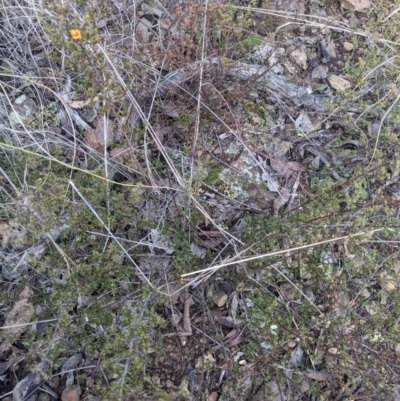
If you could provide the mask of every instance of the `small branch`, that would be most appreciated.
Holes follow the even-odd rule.
[[[191,321],[190,318],[190,296],[187,290],[186,291],[185,300],[184,304],[183,321],[183,326],[184,332],[189,333],[188,335],[192,335]]]

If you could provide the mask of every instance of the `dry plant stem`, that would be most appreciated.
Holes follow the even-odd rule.
[[[261,259],[266,257],[278,255],[299,250],[306,249],[332,242],[349,239],[359,236],[375,233],[384,230],[382,228],[369,231],[361,232],[349,235],[326,240],[310,244],[283,250],[254,256],[242,259],[238,259],[204,269],[180,275],[182,278],[187,277],[193,275],[206,273],[211,272],[215,272],[221,268],[231,265]]]
[[[13,325],[0,327],[0,330],[11,329],[19,327],[27,326],[37,324],[51,322],[57,321],[60,319],[49,319],[45,320],[35,321],[27,323],[22,323],[17,325]],[[79,315],[74,315],[76,316],[72,316],[72,317],[76,317]]]
[[[178,192],[182,192],[182,190],[168,186],[152,186],[137,184],[130,184],[118,182],[111,180],[87,170],[77,167],[71,164],[66,163],[51,156],[42,155],[32,151],[5,143],[0,141],[0,148],[4,147],[5,148],[23,152],[30,155],[39,157],[44,159],[58,164],[72,170],[79,171],[83,173],[112,184],[121,186],[126,187],[135,188],[164,189]]]
[[[206,36],[207,16],[208,4],[208,0],[206,0],[204,7],[203,18],[202,46],[200,67],[199,80],[198,94],[197,99],[196,118],[195,125],[195,134],[192,145],[192,156],[191,169],[192,173],[191,176],[190,185],[192,185],[193,174],[194,168],[195,152],[199,136],[200,122],[201,107],[202,101],[201,102],[202,94],[203,79],[204,65],[204,60],[205,48]]]
[[[180,187],[184,188],[186,187],[186,183],[177,170],[162,144],[157,134],[148,120],[136,99],[131,92],[127,87],[124,81],[119,73],[114,66],[108,55],[102,47],[98,45],[99,50],[101,51],[109,65],[119,85],[123,88],[127,95],[128,100],[130,101],[141,118],[144,122],[154,141],[162,155],[165,159],[169,167],[173,173]]]
[[[190,318],[190,296],[188,290],[186,290],[185,300],[184,304],[183,321],[183,327],[185,335],[189,336],[192,335],[191,321]]]
[[[291,206],[293,203],[299,184],[301,185],[300,182],[300,178],[301,172],[299,172],[296,177],[295,183],[294,184],[292,188],[292,192],[289,200],[287,205],[286,206],[285,210],[285,214],[289,214],[291,210]]]
[[[385,60],[380,64],[376,66],[372,69],[361,79],[361,82],[363,82],[374,72],[385,65],[392,62],[396,61],[396,60],[398,56],[397,55],[391,57],[386,60]]]
[[[363,115],[368,113],[369,111],[374,109],[377,105],[382,104],[385,99],[390,96],[390,92],[388,92],[380,99],[376,102],[367,107],[357,118],[354,122],[354,125],[357,125],[358,121],[362,118]]]
[[[50,234],[47,234],[47,238],[51,241],[56,249],[62,257],[67,265],[68,271],[71,275],[71,269],[70,264],[68,259],[69,259],[68,255],[63,251],[61,247],[57,244]],[[75,265],[76,268],[76,266],[72,260],[71,263]]]
[[[149,121],[155,103],[156,97],[155,95],[158,87],[159,87],[161,80],[161,74],[158,74],[156,84],[155,83],[156,90],[155,90],[151,100],[151,104],[149,108],[148,115],[146,121]],[[152,185],[154,185],[153,175],[151,167],[148,158],[146,158],[146,165],[148,173],[149,178],[151,181]],[[147,134],[148,128],[148,124],[146,124],[145,129],[144,140],[145,154],[147,154],[148,150]],[[164,67],[166,60],[166,55],[165,55],[162,61],[162,63],[160,69],[162,70]],[[133,104],[131,102],[128,108],[132,109],[133,108]],[[170,45],[170,43],[168,43],[167,51],[169,49]],[[157,129],[155,129],[156,135],[157,133]]]
[[[387,21],[389,19],[398,12],[400,11],[400,7],[396,9],[392,12],[386,17],[385,17],[384,21]]]
[[[215,272],[214,270],[211,270],[200,276],[202,277],[197,277],[193,279],[192,279],[188,282],[182,287],[178,290],[180,291],[189,287],[196,287],[202,282],[204,282],[208,280]],[[241,254],[242,255],[250,251],[255,245],[255,243],[250,246],[236,253],[236,258],[239,258]],[[232,260],[232,258],[228,257],[223,260],[227,262],[228,262]],[[216,256],[213,260],[217,260],[218,256]],[[276,233],[272,233],[267,236],[272,235]],[[181,276],[182,281],[183,280],[183,276]],[[159,290],[159,292],[164,293]]]

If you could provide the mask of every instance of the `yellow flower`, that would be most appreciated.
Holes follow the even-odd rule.
[[[82,38],[82,34],[80,30],[78,29],[71,29],[69,32],[71,37],[73,38],[71,39],[78,40]]]

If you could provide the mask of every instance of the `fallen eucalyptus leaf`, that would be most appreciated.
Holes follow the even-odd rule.
[[[298,344],[298,345],[291,354],[291,357],[289,363],[292,367],[296,367],[301,366],[304,362],[304,352],[300,344]]]
[[[38,388],[39,389],[43,382],[43,381],[40,375],[32,373],[29,373],[25,378],[18,382],[14,388],[12,401],[35,401],[37,397]]]

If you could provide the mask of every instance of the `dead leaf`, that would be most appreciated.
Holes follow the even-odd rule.
[[[43,384],[42,378],[38,375],[33,373],[29,373],[25,378],[18,382],[14,388],[13,392],[13,396],[12,401],[32,401],[36,400],[39,387]]]
[[[79,101],[69,100],[63,101],[71,107],[75,109],[80,109],[88,105],[91,101],[89,98],[88,100],[84,101]],[[94,102],[98,100],[98,99],[97,95],[93,100]]]
[[[228,294],[222,291],[218,291],[214,294],[213,295],[213,300],[216,305],[220,308],[226,304],[228,299]]]
[[[150,39],[150,35],[152,26],[151,22],[145,18],[141,18],[138,23],[136,29],[136,38],[139,42],[144,43],[149,43]]]
[[[304,362],[305,357],[304,356],[304,352],[300,344],[298,344],[298,346],[292,351],[290,359],[289,364],[291,367],[297,367],[301,366]]]
[[[287,175],[289,171],[288,170],[286,166],[286,162],[284,160],[280,159],[280,160],[271,158],[270,161],[271,168],[276,172],[278,173]]]
[[[397,289],[398,287],[395,279],[385,271],[384,271],[380,273],[380,283],[382,287],[383,288],[389,292]]]
[[[238,319],[234,319],[228,316],[215,316],[215,320],[222,325],[229,328],[234,328],[241,325],[243,322],[242,320]]]
[[[166,115],[173,118],[178,118],[179,116],[178,108],[176,103],[171,101],[165,101],[162,105],[162,112]]]
[[[219,249],[219,245],[222,244],[223,240],[222,238],[217,238],[203,239],[198,237],[194,237],[194,241],[197,245],[208,249],[217,250]]]
[[[308,170],[308,166],[307,163],[305,163],[294,161],[288,161],[290,162],[286,162],[285,165],[286,167],[293,171],[306,171]]]
[[[61,373],[65,373],[76,368],[78,365],[78,364],[82,359],[82,354],[78,353],[80,354],[76,354],[68,358],[62,365],[61,369]]]
[[[295,122],[296,129],[300,129],[302,132],[302,133],[306,134],[310,132],[314,129],[312,122],[308,115],[305,113],[300,113]]]
[[[19,297],[19,299],[9,313],[2,328],[3,333],[8,337],[0,346],[0,353],[8,350],[12,343],[17,340],[22,333],[26,331],[27,327],[26,323],[29,323],[32,316],[34,312],[33,306],[29,303],[29,299],[32,294],[31,289],[26,285]]]
[[[67,377],[66,386],[72,386],[74,381],[74,376],[72,370],[76,369],[78,364],[82,359],[82,355],[83,354],[79,353],[70,357],[64,362],[62,366],[61,373],[66,373]]]
[[[277,216],[278,214],[279,209],[283,206],[289,201],[290,197],[290,191],[285,188],[282,188],[279,195],[276,197],[273,203],[273,207],[274,215]]]
[[[170,246],[170,242],[168,238],[162,234],[159,230],[155,229],[151,229],[150,232],[151,243],[155,245],[154,246],[150,246],[150,251],[153,255],[155,252],[155,248],[157,249],[161,249],[169,255],[173,253],[174,253],[174,249]]]
[[[327,382],[331,381],[331,375],[321,371],[317,371],[309,369],[305,374],[306,377],[316,381],[322,381]]]
[[[87,145],[93,149],[96,149],[100,147],[101,146],[96,137],[94,129],[90,128],[91,129],[87,129],[85,135],[85,141]]]
[[[300,66],[304,69],[308,68],[307,67],[307,60],[308,58],[306,53],[303,49],[299,48],[297,48],[290,52],[289,56],[290,60]]]
[[[217,392],[213,392],[209,395],[208,400],[209,401],[217,401],[218,397],[218,393]]]
[[[371,6],[371,4],[370,0],[340,0],[341,6],[343,9],[347,9],[354,10],[354,11],[366,13]]]
[[[226,340],[224,344],[231,347],[236,346],[243,342],[244,340],[244,335],[242,330],[239,330],[235,328],[229,332],[226,336]]]
[[[206,255],[207,249],[199,245],[194,242],[192,242],[190,248],[192,253],[198,256],[199,258],[204,259]]]

